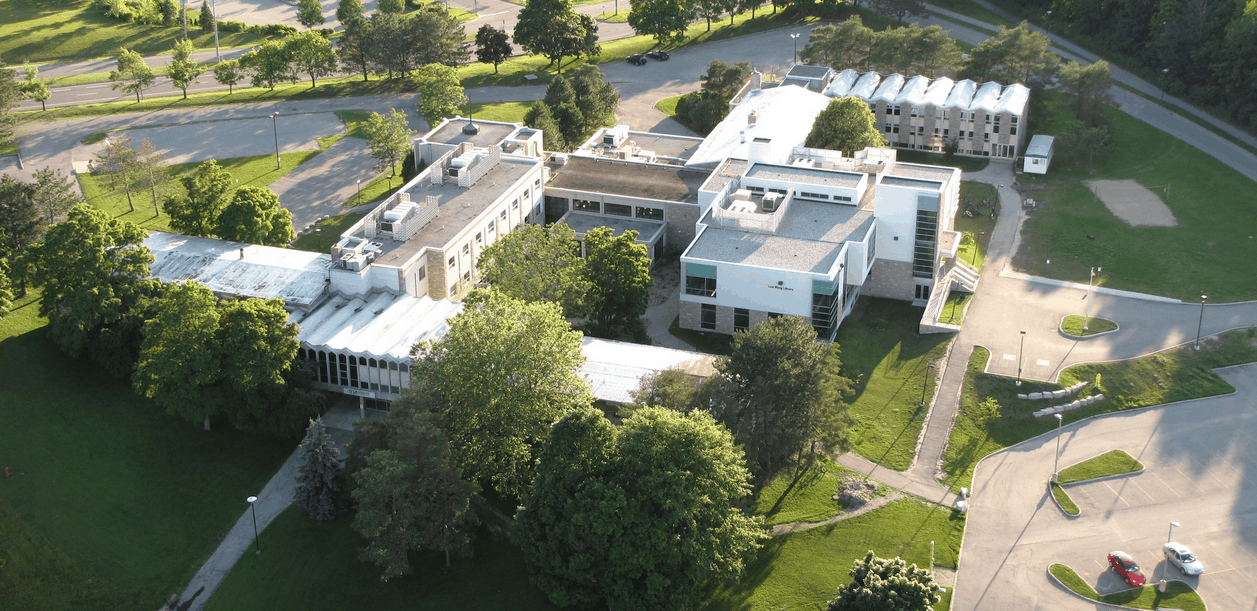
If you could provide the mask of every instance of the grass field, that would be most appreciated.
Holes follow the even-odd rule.
[[[1065,316],[1060,326],[1061,331],[1067,334],[1079,337],[1085,337],[1118,329],[1116,323],[1108,320],[1094,317],[1088,318],[1076,315]]]
[[[1004,25],[1008,27],[1015,27],[1016,23],[1012,23],[970,0],[939,0],[930,4],[988,23],[993,26]],[[968,24],[964,24],[968,27],[974,27]]]
[[[983,456],[1056,428],[1055,418],[1034,418],[1031,412],[1043,406],[1037,402],[1016,399],[1016,394],[1055,390],[1085,380],[1093,382],[1080,392],[1079,397],[1103,392],[1105,400],[1063,414],[1066,423],[1097,414],[1229,393],[1235,390],[1213,372],[1213,368],[1257,361],[1257,349],[1252,345],[1257,329],[1225,333],[1203,344],[1199,352],[1186,348],[1169,350],[1133,360],[1072,366],[1059,375],[1059,385],[1025,380],[1019,388],[1011,378],[982,373],[990,353],[984,348],[976,347],[971,355],[960,402],[961,408],[953,427],[945,454],[943,469],[948,475],[944,481],[955,491],[970,485],[974,466]],[[979,408],[979,400],[992,396],[1002,407],[1002,415],[992,418]],[[1100,378],[1099,389],[1094,382]]]
[[[668,117],[675,117],[677,104],[682,96],[678,95],[665,98],[659,101],[654,106]]]
[[[1181,581],[1169,581],[1166,594],[1161,594],[1154,584],[1118,593],[1100,596],[1090,584],[1067,565],[1056,563],[1049,567],[1051,574],[1067,587],[1085,598],[1103,603],[1150,610],[1161,609],[1178,609],[1184,611],[1206,611],[1205,603],[1191,587]]]
[[[128,381],[111,378],[88,362],[70,359],[44,337],[44,321],[37,316],[38,292],[31,292],[0,324],[0,362],[10,383],[0,385],[0,452],[14,476],[0,482],[0,548],[6,561],[0,575],[0,599],[4,608],[36,611],[75,608],[99,610],[158,609],[170,595],[179,592],[247,507],[244,498],[260,490],[294,447],[219,427],[207,434],[196,424],[170,416],[133,392]]]
[[[144,55],[170,53],[175,42],[182,38],[182,28],[125,23],[105,15],[89,0],[71,0],[63,2],[48,0],[0,0],[0,61],[10,65],[20,65],[25,62],[76,61],[114,56],[121,47],[135,50]],[[220,32],[220,47],[235,48],[251,46],[267,38],[257,34],[232,34]],[[214,46],[214,33],[203,33],[197,28],[189,28],[189,34],[198,50],[212,50]],[[197,9],[199,5],[190,5],[189,12]]]
[[[1058,483],[1050,483],[1051,491],[1056,501],[1065,512],[1072,516],[1078,516],[1080,511],[1076,504],[1064,489]]]
[[[1122,450],[1114,450],[1061,470],[1057,482],[1064,484],[1139,471],[1143,469],[1143,465],[1138,461]]]
[[[853,452],[885,467],[902,471],[908,469],[914,457],[917,441],[929,407],[918,407],[924,393],[927,402],[933,391],[937,370],[927,366],[942,359],[953,336],[949,334],[919,335],[918,330],[922,309],[897,300],[861,298],[852,315],[840,327],[835,341],[840,347],[844,373],[855,382],[855,395],[847,398],[850,414],[855,422],[850,431]]]
[[[953,156],[951,160],[947,160],[946,156],[942,154],[916,150],[896,149],[896,159],[903,162],[920,164],[937,165],[960,168],[964,172],[976,172],[986,168],[989,163],[989,159],[980,157]]]
[[[1109,163],[1089,168],[1085,162],[1054,164],[1051,173],[1045,176],[1021,175],[1018,182],[1047,190],[1032,193],[1038,204],[1024,223],[1022,245],[1013,262],[1020,271],[1058,279],[1087,283],[1091,266],[1103,266],[1102,282],[1109,287],[1190,300],[1207,293],[1212,301],[1225,302],[1257,299],[1257,239],[1257,219],[1251,195],[1252,181],[1186,143],[1110,107],[1105,107],[1105,117],[1111,122],[1116,149]],[[1132,179],[1162,197],[1178,220],[1178,227],[1131,227],[1113,215],[1082,182],[1089,179]],[[1050,117],[1037,132],[1054,134],[1062,122],[1071,118],[1064,93],[1045,91]]]
[[[957,291],[951,291],[947,300],[942,308],[938,317],[937,322],[959,325],[962,324],[966,304],[969,302],[970,294]]]
[[[790,472],[780,475],[761,490],[754,501],[756,514],[763,516],[766,524],[773,525],[797,522],[818,522],[842,513],[843,507],[833,499],[844,476],[859,474],[823,458],[818,463],[799,473]]]
[[[152,196],[148,190],[133,190],[132,195],[136,210],[131,211],[125,193],[121,190],[110,190],[98,173],[77,175],[85,197],[89,203],[114,217],[132,222],[146,229],[169,231],[169,216],[155,214]],[[219,164],[236,178],[239,186],[250,186],[265,187],[315,156],[321,151],[302,151],[281,154],[281,170],[274,170],[274,157],[269,155],[219,160]],[[158,203],[162,201],[164,193],[183,192],[184,188],[178,179],[193,172],[200,163],[168,165],[170,179],[158,191]]]
[[[962,243],[957,252],[957,258],[971,265],[980,272],[983,270],[990,240],[996,221],[990,217],[991,209],[979,206],[981,212],[970,217],[964,215],[963,210],[958,212],[955,218],[955,230],[971,236],[973,240],[971,243]],[[961,194],[970,196],[975,204],[979,204],[985,199],[989,199],[995,203],[993,213],[998,217],[1000,209],[999,199],[995,186],[969,181],[963,181],[961,185]]]

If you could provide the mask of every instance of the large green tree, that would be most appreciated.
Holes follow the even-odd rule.
[[[11,260],[21,255],[26,248],[39,241],[43,235],[48,223],[37,201],[38,190],[35,184],[23,182],[5,174],[0,176],[0,235],[4,236],[8,252],[7,257]]]
[[[164,207],[170,219],[170,226],[174,231],[193,236],[210,237],[216,232],[220,214],[229,201],[229,195],[234,187],[232,175],[214,160],[209,160],[198,165],[194,171],[180,179],[187,194],[168,196],[164,203]]]
[[[359,18],[348,21],[344,31],[338,43],[336,51],[341,66],[346,70],[352,69],[356,72],[362,74],[364,81],[369,80],[369,74],[379,68],[376,62],[376,54],[373,47],[375,40],[375,26],[378,21]]]
[[[504,30],[497,29],[486,23],[478,29],[476,36],[476,54],[478,62],[493,64],[496,75],[499,64],[510,57],[512,50],[508,33]]]
[[[373,112],[369,114],[365,129],[367,136],[367,143],[372,155],[377,160],[376,171],[395,173],[397,164],[412,148],[411,133],[406,113],[391,108],[388,115]]]
[[[680,0],[630,0],[630,12],[627,20],[637,35],[651,35],[660,45],[677,44],[684,41],[689,23],[695,16],[695,8],[691,3]]]
[[[250,299],[227,300],[219,305],[219,327],[216,337],[216,344],[222,355],[221,359],[222,377],[219,383],[230,402],[223,410],[237,427],[263,418],[271,407],[279,404],[287,389],[286,374],[291,368],[299,347],[297,325],[288,322],[288,314],[281,299]]]
[[[128,93],[135,93],[137,103],[141,98],[141,92],[151,86],[156,81],[156,75],[152,68],[147,66],[140,54],[132,50],[122,49],[116,57],[117,68],[109,73],[109,80],[115,82],[110,88]]]
[[[336,13],[337,20],[343,25],[347,27],[352,23],[364,19],[364,9],[361,0],[340,0]]]
[[[637,232],[633,230],[626,231],[619,236],[612,237],[613,230],[601,226],[585,233],[586,261],[589,281],[593,284],[588,295],[588,311],[602,326],[632,325],[640,323],[640,317],[646,313],[649,297],[649,289],[653,283],[649,270],[650,264],[645,245],[636,244]]]
[[[96,153],[93,173],[103,174],[107,180],[107,185],[112,189],[122,188],[126,195],[131,212],[135,211],[131,188],[140,183],[143,167],[137,150],[131,147],[131,137],[125,134],[115,133],[105,139],[102,150]]]
[[[190,85],[196,82],[199,77],[206,72],[206,68],[190,58],[195,49],[191,40],[185,39],[175,44],[174,52],[168,70],[168,74],[174,86],[182,90],[184,99],[187,99],[187,90]]]
[[[229,86],[229,95],[234,92],[234,85],[242,81],[245,75],[245,71],[241,66],[240,61],[236,59],[229,59],[215,64],[213,71],[215,80],[221,84],[225,84]]]
[[[239,66],[250,75],[252,87],[265,87],[272,90],[277,84],[296,79],[289,47],[279,41],[269,40],[263,42],[255,49],[246,53],[239,58]]]
[[[297,18],[299,23],[308,29],[324,23],[323,10],[321,0],[298,0],[297,9]],[[361,3],[357,7],[361,12]]]
[[[467,41],[465,28],[456,16],[449,12],[444,4],[437,2],[430,2],[412,15],[406,23],[405,34],[406,40],[416,48],[415,63],[419,66],[437,63],[452,67],[465,64],[469,57],[469,53],[464,46]]]
[[[219,217],[215,232],[221,239],[273,246],[283,246],[292,241],[295,236],[290,212],[282,207],[278,196],[267,187],[244,186],[236,190],[230,202],[223,209]]]
[[[46,167],[34,172],[35,183],[34,202],[43,218],[45,224],[50,224],[63,220],[70,209],[84,201],[82,197],[74,188],[74,183],[60,171]]]
[[[799,51],[800,59],[806,62],[833,67],[836,70],[852,69],[867,70],[867,62],[876,33],[865,25],[859,15],[853,15],[844,21],[831,25],[819,25],[813,28],[809,37],[809,44]]]
[[[1059,75],[1060,88],[1074,95],[1073,106],[1076,118],[1094,126],[1101,118],[1101,106],[1112,101],[1108,93],[1112,85],[1109,63],[1102,60],[1085,66],[1069,60],[1060,66]]]
[[[829,603],[828,611],[929,611],[940,599],[932,571],[912,565],[908,565],[900,558],[887,559],[877,557],[871,549],[863,559],[856,560],[850,573],[854,580],[839,589],[838,598]]]
[[[457,116],[467,103],[467,99],[455,68],[439,64],[428,64],[415,73],[414,82],[420,97],[418,110],[431,127],[435,127],[442,119]]]
[[[471,481],[488,482],[501,493],[517,496],[525,492],[533,477],[536,446],[544,439],[552,423],[573,410],[593,403],[589,388],[577,371],[585,359],[581,350],[581,334],[571,329],[557,304],[548,302],[524,302],[493,291],[477,291],[467,297],[465,310],[450,320],[450,329],[442,341],[421,343],[415,347],[410,387],[403,395],[404,403],[424,405],[439,411],[461,472]]]
[[[556,71],[561,72],[563,57],[595,56],[601,52],[598,42],[597,26],[592,17],[574,12],[569,0],[528,0],[519,13],[513,36],[516,43],[530,53],[544,56],[550,61],[549,65],[557,65]]]
[[[1051,41],[1046,34],[1032,31],[1024,20],[1018,26],[1011,28],[1001,25],[996,36],[986,40],[972,50],[964,75],[977,81],[993,80],[1006,84],[1016,83],[1031,84],[1043,81],[1056,70],[1058,58],[1046,49]]]
[[[640,379],[638,388],[630,392],[634,405],[662,407],[680,412],[689,412],[699,406],[699,380],[681,367],[671,367],[646,374]]]
[[[167,289],[155,305],[156,315],[144,324],[144,338],[133,382],[138,393],[151,399],[170,414],[181,416],[194,422],[203,421],[205,430],[210,430],[210,418],[224,409],[227,400],[219,383],[222,373],[222,352],[215,343],[219,325],[218,300],[209,289],[196,282],[186,282]]]
[[[571,150],[563,134],[561,127],[554,117],[549,106],[542,100],[537,100],[526,112],[523,119],[525,125],[542,131],[543,137],[543,150],[561,152]]]
[[[867,147],[883,147],[887,145],[886,139],[877,128],[876,120],[867,103],[857,97],[845,97],[832,100],[817,117],[805,142],[807,147],[839,151],[848,156]]]
[[[513,539],[533,571],[533,580],[557,605],[632,609],[680,610],[695,608],[708,585],[738,578],[764,533],[758,519],[746,516],[735,506],[751,492],[744,457],[727,430],[704,412],[681,413],[649,406],[638,410],[620,428],[613,427],[597,409],[582,409],[562,419],[553,428],[540,453],[537,480],[518,513]]]
[[[12,128],[16,120],[12,113],[12,109],[20,103],[22,98],[22,89],[19,83],[16,70],[6,67],[0,62],[0,145],[4,145],[13,141],[13,133]]]
[[[733,431],[738,442],[744,447],[753,472],[764,482],[789,462],[804,463],[818,450],[832,451],[845,445],[848,420],[842,395],[850,391],[850,381],[838,375],[841,368],[837,345],[817,341],[815,330],[800,317],[786,316],[769,319],[734,337],[731,355],[717,359],[715,384],[722,399],[712,409]]]
[[[921,0],[868,0],[870,6],[873,10],[896,17],[897,21],[902,25],[904,17],[909,16],[925,16],[927,13],[925,3]]]
[[[301,454],[299,472],[297,479],[298,484],[294,496],[294,503],[304,511],[309,519],[321,522],[331,521],[337,516],[340,487],[341,456],[336,444],[327,430],[323,421],[320,417],[310,421],[305,437],[299,446]]]
[[[559,303],[567,319],[583,315],[585,298],[590,288],[584,262],[580,257],[574,231],[564,223],[547,226],[525,225],[503,236],[481,252],[477,265],[483,280],[505,295],[528,302],[546,301]]]
[[[317,86],[317,78],[331,75],[336,71],[337,65],[336,56],[330,45],[330,41],[318,32],[306,31],[286,37],[283,41],[284,48],[289,59],[293,66],[309,75],[313,87]]]

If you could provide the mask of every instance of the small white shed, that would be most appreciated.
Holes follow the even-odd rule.
[[[1054,153],[1054,137],[1045,135],[1033,135],[1025,152],[1023,169],[1024,173],[1041,174],[1046,174]]]

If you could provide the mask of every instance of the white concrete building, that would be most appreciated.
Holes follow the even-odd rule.
[[[1039,174],[1046,174],[1054,155],[1054,137],[1045,135],[1035,135],[1031,139],[1025,153],[1023,168],[1024,173]]]

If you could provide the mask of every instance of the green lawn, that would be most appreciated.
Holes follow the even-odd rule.
[[[823,458],[816,464],[804,471],[797,473],[790,472],[780,475],[761,490],[755,501],[755,510],[757,514],[764,516],[766,524],[773,525],[797,522],[818,522],[842,513],[842,505],[833,499],[844,476],[859,475],[854,471]]]
[[[1104,454],[1071,466],[1060,471],[1058,479],[1059,483],[1065,484],[1104,477],[1129,473],[1138,471],[1144,468],[1141,463],[1122,450],[1113,450]]]
[[[1062,487],[1056,483],[1050,483],[1052,493],[1056,501],[1066,513],[1072,516],[1077,516],[1081,512],[1072,499]]]
[[[333,243],[339,239],[340,235],[360,219],[366,213],[355,213],[331,217],[318,222],[316,227],[323,230],[318,233],[312,231],[298,237],[290,244],[293,248],[306,251],[327,253]]]
[[[993,26],[1004,25],[1008,27],[1015,27],[1016,23],[1012,23],[970,0],[932,0],[930,4],[985,22]],[[968,24],[964,24],[968,27],[974,27]]]
[[[993,230],[997,220],[990,217],[992,213],[998,217],[1000,210],[998,193],[995,186],[965,180],[961,184],[961,195],[971,197],[973,202],[979,205],[979,213],[972,216],[965,216],[964,210],[959,210],[955,217],[955,230],[972,237],[973,243],[962,243],[957,252],[957,258],[971,265],[980,272],[984,269],[985,259]],[[985,199],[989,199],[994,202],[994,209],[982,207],[980,203]]]
[[[624,23],[628,21],[629,10],[621,10],[617,13],[614,11],[610,11],[598,15],[594,17],[596,21],[610,23]]]
[[[881,557],[901,557],[909,563],[925,566],[929,564],[931,540],[935,541],[935,565],[955,569],[964,526],[964,518],[950,509],[911,498],[903,498],[876,510],[825,526],[772,538],[760,552],[758,560],[750,564],[747,575],[737,584],[719,587],[700,609],[704,611],[803,609],[823,610],[838,588],[850,581],[849,571],[853,563],[871,549]]]
[[[849,432],[854,452],[885,467],[902,471],[908,469],[914,457],[917,441],[929,407],[918,407],[924,393],[927,402],[933,391],[937,371],[926,366],[940,361],[954,336],[950,334],[919,335],[918,330],[923,309],[896,300],[862,298],[851,316],[840,327],[835,341],[840,346],[844,373],[855,382],[855,394],[847,399],[851,416],[856,421]]]
[[[971,297],[971,294],[958,291],[951,291],[947,300],[940,312],[937,322],[958,325],[962,325],[965,308]]]
[[[102,177],[97,173],[76,175],[88,202],[116,218],[127,220],[147,229],[169,231],[169,216],[155,214],[152,196],[148,190],[133,191],[134,211],[130,210],[125,193],[120,189],[116,191],[110,190]],[[281,170],[274,170],[274,156],[269,155],[219,160],[219,164],[232,174],[238,181],[238,185],[265,187],[315,156],[321,151],[303,151],[281,154]],[[168,165],[170,178],[158,191],[158,203],[162,201],[163,193],[183,192],[183,187],[178,178],[193,172],[199,163]]]
[[[0,62],[11,65],[20,65],[25,62],[79,61],[114,56],[121,46],[135,50],[144,55],[170,53],[174,43],[182,38],[182,28],[128,24],[102,14],[101,10],[91,0],[0,0]],[[267,37],[256,34],[239,34],[220,32],[220,47],[235,48],[253,46]],[[215,46],[213,33],[202,33],[199,28],[189,27],[189,34],[198,50],[212,50]],[[189,3],[189,12],[200,6]]]
[[[535,102],[512,102],[469,104],[469,108],[472,118],[513,123],[522,123],[528,110]]]
[[[682,95],[678,95],[665,98],[656,103],[655,107],[667,116],[670,117],[675,117],[677,104]]]
[[[896,149],[896,159],[901,162],[944,166],[960,168],[964,172],[976,172],[986,168],[989,163],[989,159],[984,157],[953,156],[949,161],[944,154],[924,151],[901,149]]]
[[[1257,299],[1257,239],[1257,214],[1253,214],[1252,181],[1186,143],[1110,107],[1105,107],[1105,117],[1111,122],[1116,149],[1110,162],[1091,169],[1084,160],[1071,165],[1059,155],[1048,176],[1021,175],[1019,183],[1047,188],[1032,195],[1038,203],[1024,224],[1022,245],[1013,262],[1023,272],[1064,280],[1087,283],[1091,266],[1104,266],[1103,283],[1108,287],[1193,300],[1200,294],[1210,294],[1211,301],[1224,302]],[[1178,227],[1132,227],[1115,217],[1082,181],[1091,179],[1133,179],[1166,201],[1178,221]],[[1062,122],[1071,118],[1064,93],[1045,91],[1049,117],[1040,123],[1035,133],[1056,133]]]
[[[0,386],[0,455],[14,476],[0,483],[0,554],[6,561],[0,573],[0,598],[7,608],[34,611],[74,608],[101,610],[155,609],[183,588],[247,506],[244,498],[259,491],[294,447],[234,431],[223,425],[206,434],[198,424],[170,416],[133,392],[128,381],[111,378],[89,362],[70,359],[44,337],[44,321],[37,316],[38,292],[31,292],[0,324],[0,364],[9,382]]]
[[[1203,599],[1188,585],[1180,581],[1169,581],[1166,594],[1161,594],[1154,584],[1118,593],[1100,596],[1093,587],[1070,567],[1056,562],[1049,567],[1050,573],[1071,590],[1085,598],[1104,603],[1140,609],[1178,609],[1184,611],[1207,611]]]
[[[1060,326],[1062,332],[1073,336],[1084,337],[1115,330],[1118,326],[1113,322],[1105,319],[1093,317],[1087,318],[1083,316],[1073,315],[1069,315],[1064,318]]]
[[[1106,398],[1090,406],[1063,413],[1066,423],[1097,414],[1229,393],[1235,390],[1213,372],[1213,368],[1257,361],[1257,349],[1252,342],[1257,336],[1257,328],[1221,334],[1216,340],[1203,343],[1200,352],[1189,347],[1169,350],[1133,360],[1072,366],[1059,374],[1060,385],[1028,381],[1017,387],[1011,378],[981,373],[990,353],[983,347],[973,349],[961,396],[960,410],[953,427],[945,455],[943,469],[948,475],[944,480],[955,491],[970,485],[974,465],[984,456],[1055,428],[1055,418],[1034,418],[1032,412],[1045,406],[1042,402],[1016,399],[1016,394],[1055,390],[1085,380],[1093,382],[1078,393],[1080,397],[1103,393]],[[994,397],[1002,407],[1002,415],[992,420],[978,408],[980,398]],[[1099,390],[1095,383],[1099,375]]]

